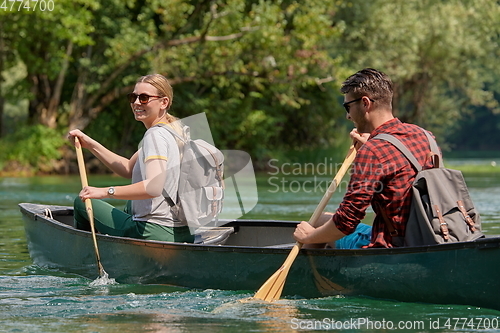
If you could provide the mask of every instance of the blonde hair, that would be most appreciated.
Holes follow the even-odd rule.
[[[182,121],[178,118],[168,113],[173,101],[173,89],[166,77],[160,74],[151,74],[140,77],[135,83],[147,83],[155,87],[159,96],[168,98],[168,102],[167,106],[165,110],[166,114],[165,116],[168,124],[182,137],[185,139],[187,139],[184,132]],[[180,145],[183,143],[178,139],[176,138],[177,143]]]

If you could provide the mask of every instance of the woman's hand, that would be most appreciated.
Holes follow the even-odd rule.
[[[83,148],[90,149],[94,140],[80,130],[79,129],[75,129],[70,131],[67,136],[68,140],[74,145],[75,145],[75,137],[79,137],[78,138],[82,147]]]
[[[80,191],[79,196],[82,201],[84,201],[87,199],[102,199],[108,197],[108,192],[107,188],[100,188],[88,186],[86,186]]]

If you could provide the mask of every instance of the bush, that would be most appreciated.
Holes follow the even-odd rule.
[[[54,163],[62,157],[62,148],[66,142],[61,131],[41,125],[35,125],[31,126],[24,126],[15,131],[15,133],[8,135],[0,140],[0,170],[5,171],[36,172],[34,171],[50,172],[54,170]]]

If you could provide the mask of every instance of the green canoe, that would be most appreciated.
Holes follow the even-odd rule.
[[[490,308],[500,310],[500,297],[497,293],[500,288],[500,236],[468,242],[404,248],[344,250],[327,249],[301,250],[288,275],[282,295],[312,298],[333,295],[354,295],[403,301],[445,304],[460,304]],[[216,289],[256,291],[283,263],[294,243],[292,234],[297,222],[260,220],[225,221],[222,227],[197,236],[197,244],[191,244],[149,241],[98,234],[97,238],[102,264],[109,276],[122,283],[165,284],[198,289]],[[73,207],[53,206],[24,203],[19,205],[23,216],[30,255],[37,266],[77,274],[93,279],[98,276],[92,236],[90,232],[74,229],[73,224]]]

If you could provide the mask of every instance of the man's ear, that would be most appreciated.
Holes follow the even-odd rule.
[[[367,96],[363,96],[362,99],[363,106],[366,108],[369,105],[370,101],[368,97]]]

